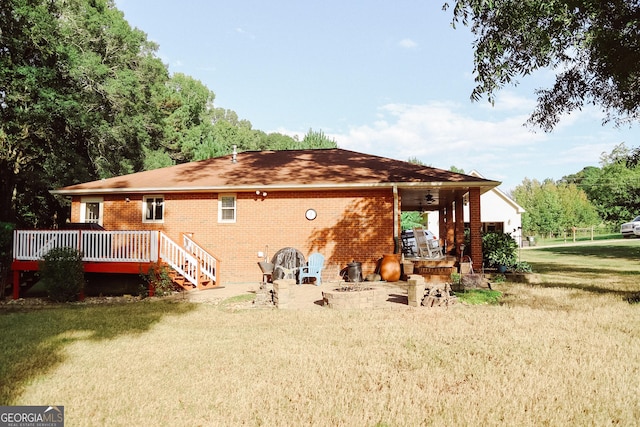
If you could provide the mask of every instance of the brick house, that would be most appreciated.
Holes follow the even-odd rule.
[[[307,257],[313,252],[321,252],[326,258],[326,275],[331,276],[353,259],[361,263],[364,274],[372,272],[382,254],[399,252],[400,214],[402,210],[430,209],[441,212],[440,235],[452,249],[463,239],[463,220],[453,215],[455,202],[469,201],[473,260],[481,260],[480,217],[480,195],[500,184],[495,181],[342,149],[312,149],[306,150],[241,152],[237,154],[64,187],[51,193],[71,198],[71,223],[95,222],[110,231],[137,230],[159,231],[177,243],[185,234],[219,261],[217,281],[227,285],[237,282],[260,281],[263,276],[256,262],[284,247],[294,247]],[[423,205],[428,193],[430,204]]]

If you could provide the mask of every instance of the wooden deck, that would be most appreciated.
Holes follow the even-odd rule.
[[[13,245],[13,299],[19,298],[21,273],[28,271],[37,271],[44,255],[54,248],[66,247],[76,249],[81,253],[85,272],[96,273],[107,273],[146,274],[152,265],[159,262],[165,263],[189,284],[198,289],[220,285],[219,269],[220,261],[210,254],[191,238],[184,236],[182,245],[175,242],[160,231],[143,230],[101,231],[95,230],[15,230]]]

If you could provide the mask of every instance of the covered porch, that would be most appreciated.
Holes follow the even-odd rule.
[[[401,212],[412,211],[427,212],[439,212],[438,230],[430,230],[437,233],[446,259],[459,260],[463,253],[471,258],[472,268],[476,270],[481,269],[483,256],[482,249],[482,226],[480,214],[481,210],[480,195],[494,187],[499,183],[487,182],[483,185],[477,186],[458,185],[454,182],[436,182],[432,183],[407,184],[394,188],[394,195],[397,195],[395,202],[398,212],[393,216],[399,219]],[[470,214],[469,225],[470,246],[465,246],[465,227],[463,206],[468,205]],[[399,224],[394,228],[398,234],[401,228]],[[400,236],[396,234],[395,239],[400,243]]]

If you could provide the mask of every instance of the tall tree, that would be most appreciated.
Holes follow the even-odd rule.
[[[176,73],[168,81],[165,88],[165,93],[162,100],[162,110],[165,116],[165,124],[166,128],[165,137],[160,146],[155,148],[165,152],[172,158],[175,163],[181,163],[193,160],[196,152],[202,145],[211,146],[214,139],[213,106],[215,94],[199,81],[182,73]]]
[[[575,227],[586,227],[598,224],[600,220],[597,211],[588,199],[585,193],[574,184],[569,184],[562,182],[556,183],[549,179],[542,182],[535,180],[526,179],[512,191],[512,196],[517,203],[524,207],[526,211],[523,215],[522,220],[523,229],[528,233],[553,234]]]
[[[537,90],[538,104],[529,120],[548,131],[554,128],[563,114],[579,109],[586,103],[599,104],[605,114],[605,120],[613,120],[618,123],[637,121],[640,117],[640,3],[636,0],[517,0],[457,0],[453,9],[453,23],[468,25],[476,38],[474,44],[474,60],[477,86],[471,94],[474,101],[485,95],[493,103],[497,91],[506,85],[516,83],[518,78],[542,68],[548,68],[556,71],[556,80],[552,87]],[[442,8],[446,9],[450,6],[446,2]]]
[[[601,154],[600,168],[593,167],[584,169],[578,173],[564,178],[567,182],[575,182],[577,186],[584,190],[590,200],[597,209],[601,217],[609,224],[616,225],[629,220],[640,214],[640,166],[637,162],[638,149],[630,149],[623,143],[618,145],[609,153]]]
[[[0,206],[0,221],[15,222],[17,201],[28,189],[48,181],[43,173],[48,156],[56,152],[74,166],[79,165],[73,155],[73,148],[64,143],[64,135],[68,133],[67,117],[77,115],[80,107],[73,93],[73,85],[68,72],[69,50],[59,41],[63,38],[58,25],[60,13],[59,3],[42,0],[0,0]],[[24,201],[30,200],[39,204],[43,203],[42,199],[36,200],[31,193]]]
[[[47,192],[50,188],[142,169],[144,148],[162,132],[162,118],[154,100],[167,77],[166,67],[154,56],[155,46],[147,42],[144,33],[131,29],[111,0],[0,0],[0,175],[2,179],[0,187],[0,220],[34,226],[51,225],[57,213],[58,218],[65,218],[62,204]]]
[[[98,177],[106,177],[143,170],[144,148],[161,138],[164,128],[158,104],[168,77],[166,66],[154,55],[158,47],[147,40],[143,31],[131,28],[120,11],[116,9],[113,0],[64,0],[63,15],[60,20],[60,25],[65,35],[64,43],[74,49],[70,71],[80,95],[84,113],[81,119],[84,123],[83,132],[78,136],[86,142],[86,154]]]
[[[326,136],[322,130],[316,131],[310,129],[301,141],[300,148],[308,148],[312,149],[323,148],[336,148],[337,144],[335,140]]]

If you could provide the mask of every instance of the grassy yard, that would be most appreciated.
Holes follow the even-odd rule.
[[[67,426],[194,425],[290,425],[348,426],[476,425],[637,425],[640,413],[640,304],[630,304],[624,299],[640,291],[640,239],[593,245],[522,250],[521,258],[530,262],[543,279],[540,285],[505,283],[494,286],[504,294],[500,304],[472,306],[458,304],[449,308],[408,308],[404,310],[341,311],[229,310],[222,306],[161,301],[96,306],[79,305],[23,311],[7,311],[0,313],[0,405],[65,405]]]

